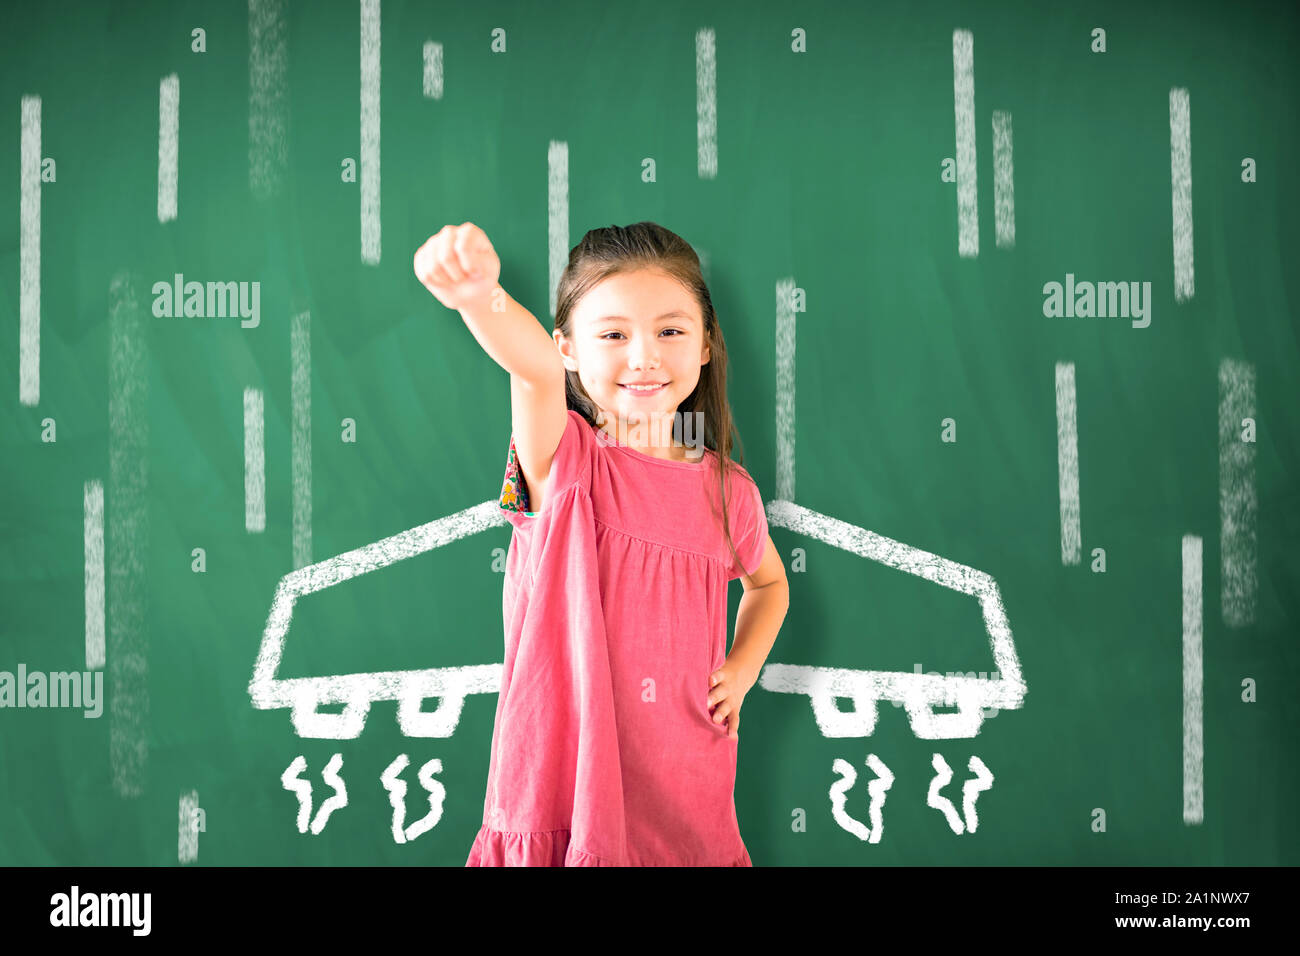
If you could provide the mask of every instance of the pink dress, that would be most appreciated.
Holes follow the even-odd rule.
[[[503,587],[504,664],[493,734],[483,819],[466,866],[752,866],[740,834],[733,795],[739,741],[728,738],[726,722],[713,723],[707,701],[709,674],[726,662],[727,582],[742,575],[725,542],[718,515],[717,455],[708,450],[704,463],[663,461],[625,446],[569,409],[567,426],[554,457],[542,512],[530,512],[512,436],[500,505],[513,528]],[[757,485],[739,465],[728,487],[731,534],[746,574],[756,571],[764,552],[769,529]]]

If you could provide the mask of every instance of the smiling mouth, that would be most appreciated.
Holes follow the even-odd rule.
[[[650,395],[655,394],[663,390],[668,383],[662,383],[656,386],[652,387],[634,386],[620,383],[620,387],[634,394],[643,395]]]

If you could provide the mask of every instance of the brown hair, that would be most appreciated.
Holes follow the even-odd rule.
[[[695,250],[680,236],[654,222],[644,221],[622,227],[614,225],[590,230],[572,250],[557,287],[554,329],[570,339],[572,314],[578,303],[591,288],[612,275],[646,269],[664,272],[684,286],[697,300],[704,322],[704,338],[710,349],[710,361],[701,367],[698,385],[676,410],[682,414],[702,412],[704,425],[704,445],[718,454],[723,534],[734,559],[739,561],[731,535],[726,503],[726,485],[734,464],[730,459],[735,428],[726,392],[727,352],[722,332]],[[577,372],[566,370],[566,406],[582,415],[595,428],[599,411],[584,389]],[[675,439],[681,440],[681,417],[674,421]],[[740,464],[744,465],[743,444],[739,444]]]

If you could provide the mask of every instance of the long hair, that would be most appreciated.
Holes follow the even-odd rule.
[[[557,287],[554,329],[571,339],[572,313],[583,296],[598,283],[615,274],[647,269],[664,272],[680,282],[697,300],[704,322],[704,338],[710,349],[710,361],[701,367],[697,386],[678,408],[679,415],[674,419],[674,432],[679,433],[683,416],[701,412],[704,425],[703,445],[717,454],[723,534],[734,560],[739,560],[732,540],[726,502],[726,485],[734,464],[731,460],[735,428],[726,392],[727,353],[722,331],[695,251],[683,238],[654,222],[643,221],[624,227],[614,225],[590,230],[572,250]],[[594,427],[598,425],[599,411],[583,387],[577,371],[566,370],[566,407],[579,413]],[[743,448],[736,433],[742,467],[744,463]]]

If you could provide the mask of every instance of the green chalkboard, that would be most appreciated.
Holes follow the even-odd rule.
[[[1297,16],[1281,4],[961,4],[435,4],[257,1],[26,6],[0,37],[7,138],[0,277],[4,306],[0,595],[0,865],[462,865],[481,820],[502,647],[501,578],[511,531],[496,508],[510,435],[509,377],[413,276],[413,251],[446,223],[476,222],[502,256],[502,285],[550,330],[557,268],[588,228],[653,219],[696,247],[728,342],[731,408],[790,581],[791,608],[760,680],[745,701],[735,796],[741,831],[755,864],[1296,864],[1296,549],[1300,539],[1296,181]]]

